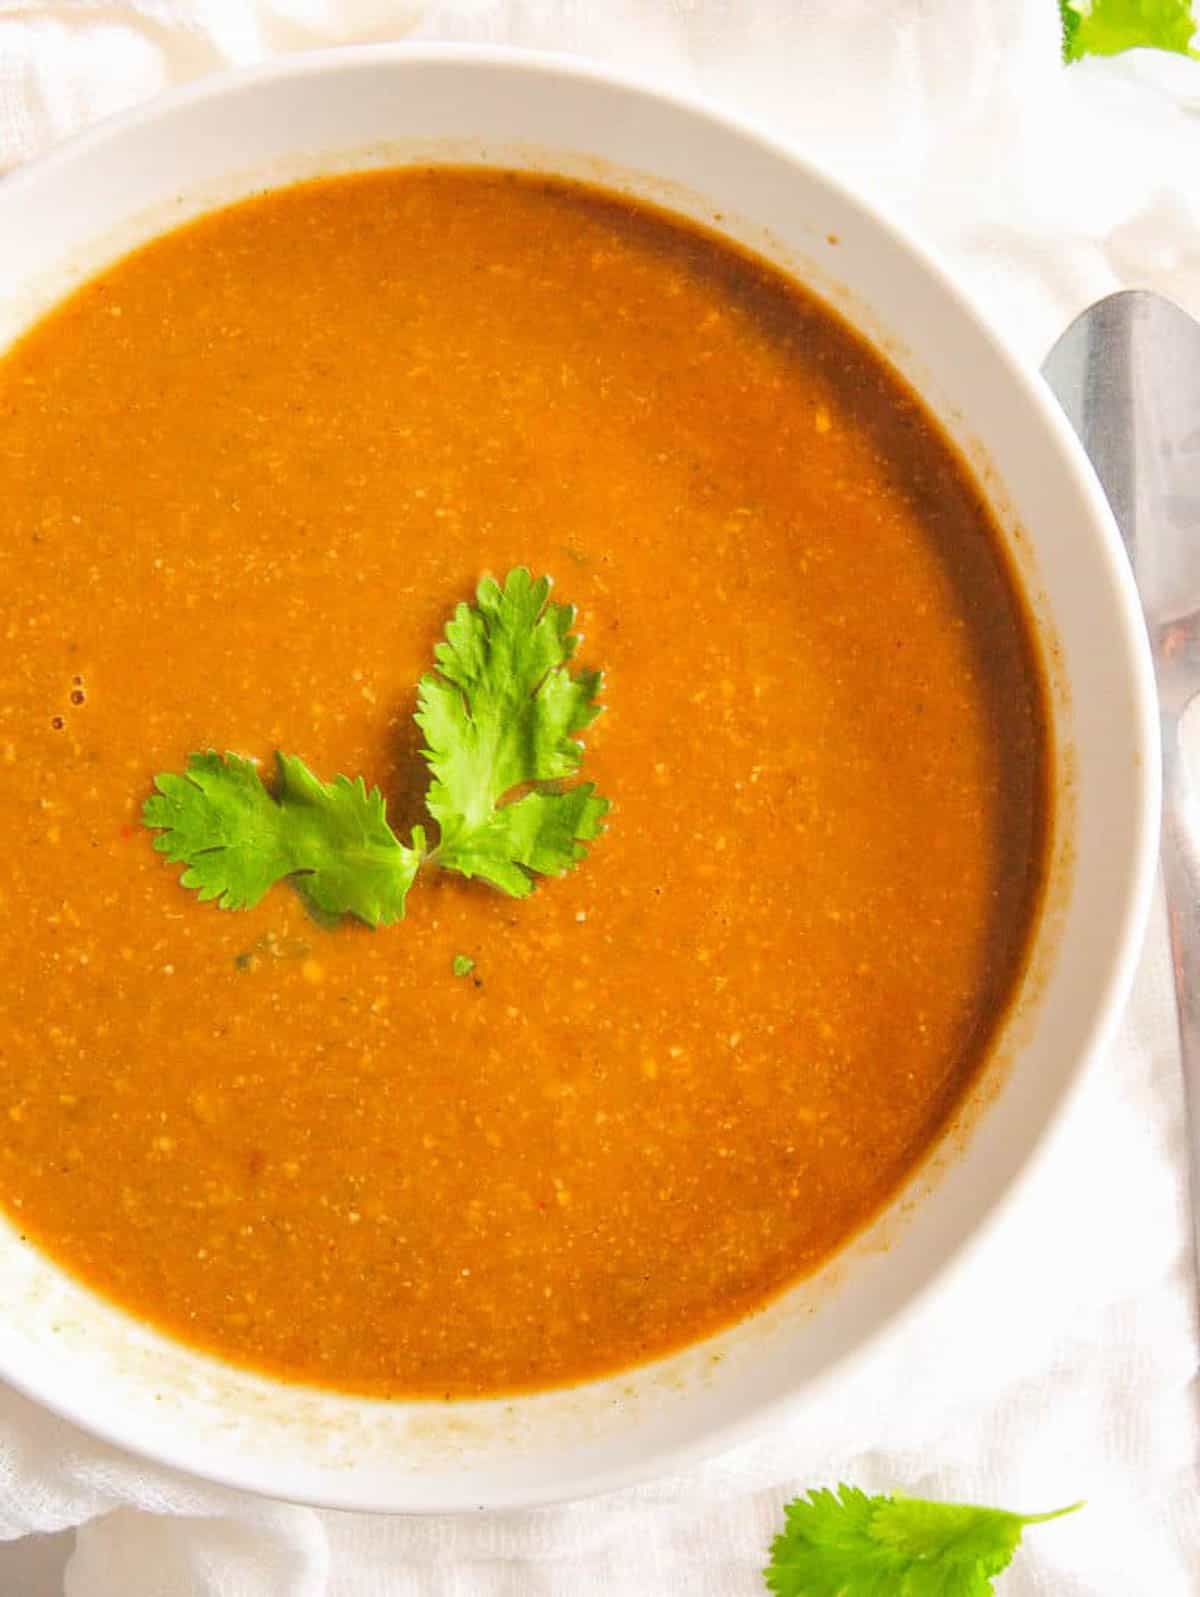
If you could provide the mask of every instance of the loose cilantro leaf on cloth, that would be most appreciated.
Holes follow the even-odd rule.
[[[583,752],[574,736],[596,718],[599,673],[571,673],[565,668],[576,648],[571,607],[549,602],[550,582],[521,569],[511,571],[502,589],[491,577],[479,584],[476,607],[460,604],[435,652],[438,669],[420,679],[416,719],[428,743],[424,751],[434,778],[425,802],[441,833],[432,857],[441,866],[485,879],[512,896],[525,896],[534,886],[533,874],[559,875],[585,856],[585,842],[595,837],[608,806],[587,783],[562,791],[561,782],[577,773]],[[502,801],[530,783],[538,787],[506,804]]]
[[[843,1484],[836,1491],[817,1489],[791,1502],[786,1509],[786,1526],[772,1545],[772,1560],[765,1573],[766,1585],[779,1597],[993,1597],[993,1579],[1008,1567],[1026,1527],[1073,1513],[1082,1503],[1042,1515],[1023,1516],[996,1509],[892,1496],[872,1496]]]
[[[153,845],[171,861],[187,864],[180,882],[227,909],[253,908],[275,882],[290,875],[312,909],[331,917],[350,912],[373,927],[403,918],[405,899],[425,851],[423,830],[414,829],[412,848],[402,845],[388,826],[380,790],[340,776],[324,784],[297,757],[277,754],[278,786],[274,797],[265,789],[254,763],[238,755],[209,752],[191,755],[184,775],[164,773],[155,778],[156,793],[144,803],[143,823],[160,832]]]
[[[1068,64],[1089,55],[1114,55],[1134,48],[1147,47],[1192,56],[1198,55],[1192,44],[1197,30],[1190,0],[1059,0],[1063,32],[1063,57]]]
[[[403,918],[407,893],[423,862],[483,879],[516,898],[531,892],[537,875],[560,875],[583,858],[609,807],[589,783],[563,784],[578,772],[583,749],[575,737],[598,715],[599,673],[567,668],[577,645],[570,606],[549,602],[550,582],[521,568],[510,572],[503,586],[486,577],[477,590],[477,606],[459,604],[435,653],[436,668],[419,682],[417,715],[432,779],[425,803],[441,834],[436,848],[427,849],[425,828],[414,827],[410,845],[402,844],[389,826],[381,791],[341,775],[326,784],[295,756],[278,753],[276,791],[265,788],[254,762],[237,754],[193,753],[183,774],[161,773],[141,813],[145,826],[159,833],[153,845],[172,862],[186,865],[180,882],[225,909],[250,908],[282,878],[290,878],[319,919],[352,914],[374,928]]]

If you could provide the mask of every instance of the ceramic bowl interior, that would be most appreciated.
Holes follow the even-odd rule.
[[[1088,1055],[1101,1043],[1124,993],[1144,920],[1156,841],[1158,762],[1150,669],[1135,596],[1116,532],[1084,457],[1040,382],[1013,361],[938,267],[870,209],[787,152],[712,112],[572,63],[485,51],[383,47],[299,57],[265,70],[205,82],[91,133],[0,183],[0,346],[74,284],[139,241],[230,198],[313,174],[417,161],[472,162],[554,171],[643,196],[724,231],[802,278],[884,349],[966,451],[1005,530],[1033,607],[1053,686],[1059,807],[1050,893],[1028,978],[994,1062],[945,1146],[873,1228],[825,1270],[737,1328],[651,1366],[573,1389],[506,1401],[386,1404],[286,1386],[223,1366],[165,1339],[100,1302],[0,1224],[0,1374],[36,1398],[111,1440],[199,1474],[284,1497],[353,1508],[422,1511],[518,1505],[577,1495],[663,1470],[744,1435],[774,1407],[827,1384],[929,1290],[1018,1179]]]

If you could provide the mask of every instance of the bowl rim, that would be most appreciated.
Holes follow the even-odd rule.
[[[1157,866],[1161,779],[1160,733],[1154,672],[1136,584],[1115,520],[1086,453],[1043,378],[1020,359],[934,249],[893,216],[884,201],[863,194],[807,157],[802,150],[703,95],[635,71],[564,52],[494,45],[395,41],[322,48],[207,74],[98,120],[39,155],[0,174],[0,194],[5,200],[115,138],[150,129],[177,111],[265,84],[380,67],[465,66],[593,83],[647,98],[715,127],[798,171],[907,255],[987,343],[1040,430],[1052,440],[1090,519],[1096,549],[1117,600],[1120,638],[1131,684],[1131,719],[1142,753],[1129,884],[1103,982],[1092,995],[1086,1036],[1025,1145],[997,1186],[985,1213],[958,1237],[896,1308],[882,1314],[848,1349],[828,1360],[826,1374],[844,1379],[871,1359],[883,1340],[911,1321],[997,1224],[1046,1153],[1089,1064],[1113,1037],[1133,979],[1149,915]],[[413,1512],[475,1512],[573,1501],[676,1472],[748,1440],[805,1403],[807,1390],[795,1388],[746,1401],[736,1416],[685,1439],[563,1485],[513,1485],[490,1493],[474,1488],[469,1509],[460,1498]],[[171,1446],[131,1442],[118,1425],[92,1418],[81,1403],[30,1377],[0,1368],[0,1378],[34,1402],[106,1443],[192,1477],[266,1497],[275,1497],[261,1467],[242,1468],[235,1446],[221,1471],[191,1463],[186,1437]],[[348,1490],[309,1490],[286,1499],[324,1508],[373,1512],[401,1512],[386,1495],[349,1485]]]

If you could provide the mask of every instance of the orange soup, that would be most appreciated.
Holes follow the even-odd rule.
[[[1046,703],[1030,628],[996,529],[964,464],[897,374],[824,305],[730,243],[626,199],[562,182],[447,168],[323,180],[253,198],[153,241],[86,284],[0,360],[0,818],[0,1204],[26,1238],[129,1312],[221,1357],[291,1379],[380,1395],[467,1396],[571,1383],[655,1357],[735,1321],[815,1269],[871,1219],[933,1145],[986,1057],[1023,966],[1039,901],[1048,828]],[[485,572],[545,571],[578,610],[582,665],[603,668],[605,713],[585,735],[584,773],[613,801],[606,830],[578,867],[520,902],[442,871],[424,874],[398,927],[318,926],[286,883],[244,913],[199,902],[138,820],[154,776],[211,747],[268,760],[275,748],[382,786],[398,834],[428,818],[413,695],[447,617]]]

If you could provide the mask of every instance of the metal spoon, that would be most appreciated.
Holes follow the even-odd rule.
[[[1158,684],[1163,750],[1163,802],[1162,861],[1168,913],[1189,1128],[1187,1139],[1195,1246],[1200,1257],[1200,821],[1180,742],[1180,717],[1200,689],[1200,324],[1164,297],[1145,291],[1127,291],[1105,298],[1081,314],[1061,336],[1044,363],[1042,372],[1086,449],[1115,514],[1133,566],[1146,617]]]

